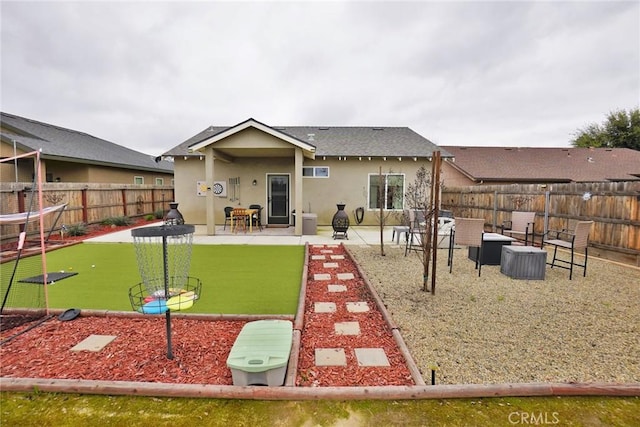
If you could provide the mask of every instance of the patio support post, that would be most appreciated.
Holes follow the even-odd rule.
[[[294,235],[298,236],[302,235],[302,230],[303,222],[302,218],[303,206],[303,156],[302,148],[295,148],[295,160],[294,183],[294,189],[295,209],[297,216],[295,223]]]
[[[207,235],[215,235],[215,197],[213,192],[214,176],[214,163],[215,165],[214,151],[211,146],[207,146],[205,150],[205,177],[207,189],[206,198],[206,221]]]

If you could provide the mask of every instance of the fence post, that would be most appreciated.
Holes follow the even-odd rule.
[[[545,191],[545,209],[544,213],[543,232],[543,233],[545,237],[548,231],[549,221],[549,217],[550,195],[550,191],[546,190],[548,191]]]
[[[82,213],[82,219],[83,223],[88,224],[88,216],[87,195],[87,189],[86,187],[82,189],[81,190]]]
[[[122,200],[123,212],[123,216],[127,217],[127,204],[126,189],[124,188],[121,189]]]
[[[493,219],[492,232],[496,233],[497,213],[497,208],[498,202],[497,198],[498,192],[497,190],[494,190],[494,194],[493,213]]]

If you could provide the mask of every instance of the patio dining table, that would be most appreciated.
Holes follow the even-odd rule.
[[[253,221],[251,219],[253,215],[258,213],[260,209],[238,208],[234,208],[231,212],[230,216],[231,232],[237,232],[242,220],[242,227],[246,233],[246,222],[250,223],[249,224],[249,232],[252,233],[252,225]],[[233,222],[235,218],[235,223]]]

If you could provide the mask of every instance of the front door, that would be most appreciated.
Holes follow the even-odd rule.
[[[268,216],[267,220],[267,224],[278,224],[289,225],[289,212],[290,208],[289,193],[289,175],[283,174],[270,174],[267,176],[268,186],[268,207],[267,212]]]

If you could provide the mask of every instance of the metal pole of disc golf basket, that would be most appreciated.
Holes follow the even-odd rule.
[[[131,231],[139,270],[142,282],[129,289],[129,296],[133,309],[144,314],[165,314],[166,320],[167,348],[167,359],[173,359],[171,340],[171,311],[176,311],[188,309],[197,301],[201,294],[201,283],[199,279],[189,276],[194,227],[193,225],[177,224],[168,221],[161,226],[136,228]]]

